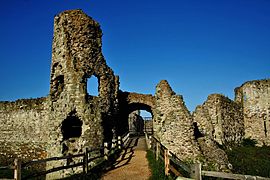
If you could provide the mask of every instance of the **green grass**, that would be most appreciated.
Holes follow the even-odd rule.
[[[14,173],[13,170],[0,170],[0,179],[3,178],[12,179],[14,177]]]
[[[174,179],[173,177],[169,176],[165,176],[165,172],[164,163],[160,158],[158,161],[156,161],[154,153],[152,151],[148,150],[146,156],[148,160],[150,169],[151,169],[152,177],[151,175],[150,180],[170,180]]]
[[[227,150],[227,154],[230,162],[233,166],[233,173],[243,174],[248,175],[261,176],[266,177],[270,177],[270,147],[265,146],[261,147],[256,147],[254,142],[253,142],[249,140],[244,140],[241,147],[235,147],[231,150]]]

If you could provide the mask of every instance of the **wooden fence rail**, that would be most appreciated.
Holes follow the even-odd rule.
[[[204,170],[201,172],[202,176],[215,177],[227,179],[231,179],[246,180],[270,180],[270,178],[263,177],[257,176],[246,175],[238,174],[234,174],[221,172],[209,171],[204,171]]]
[[[213,177],[226,179],[230,179],[251,180],[270,180],[270,178],[263,177],[257,176],[245,175],[228,173],[212,171],[206,171],[202,170],[202,166],[201,163],[198,163],[190,165],[185,164],[184,162],[179,159],[176,155],[171,152],[158,140],[154,137],[148,136],[148,134],[145,134],[148,148],[154,151],[156,158],[156,160],[161,159],[164,161],[165,167],[165,174],[167,177],[170,173],[171,171],[176,177],[177,175],[179,180],[181,179],[190,180],[190,179],[201,180],[203,175],[204,176]],[[182,177],[184,172],[187,177]]]
[[[109,156],[110,156],[121,151],[123,147],[125,147],[129,140],[129,133],[127,133],[122,136],[118,136],[117,139],[113,139],[110,143],[105,142],[103,147],[95,148],[96,149],[85,148],[84,152],[80,154],[58,157],[53,157],[40,160],[33,160],[28,162],[22,163],[20,159],[15,159],[14,161],[14,165],[10,166],[6,166],[0,167],[0,170],[13,170],[14,172],[14,180],[20,180],[22,179],[22,174],[21,173],[24,168],[42,163],[46,163],[52,161],[56,161],[67,160],[67,161],[66,165],[52,168],[53,169],[46,169],[46,171],[42,171],[37,173],[31,174],[23,178],[24,179],[32,178],[41,176],[54,172],[67,169],[78,167],[82,167],[83,171],[83,173],[88,173],[89,169],[89,163],[99,159],[101,159],[101,162],[109,160]],[[68,161],[69,160],[73,158],[78,158],[82,159],[73,164],[69,164]],[[90,159],[89,157],[89,153],[96,154],[95,156],[90,156]]]

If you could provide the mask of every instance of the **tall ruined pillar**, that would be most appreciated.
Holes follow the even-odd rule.
[[[104,140],[110,139],[112,135],[113,117],[117,105],[118,79],[107,65],[101,51],[101,41],[102,33],[99,24],[80,10],[65,11],[56,16],[54,20],[54,34],[52,50],[51,78],[50,85],[49,104],[50,108],[49,118],[50,122],[50,140],[48,150],[49,157],[81,153],[85,147],[98,147],[102,145]],[[87,92],[87,79],[93,76],[97,77],[99,96],[90,96]],[[55,178],[60,176],[59,174],[48,178]],[[56,165],[51,163],[50,167]],[[60,172],[61,177],[64,173]]]
[[[198,145],[195,140],[194,133],[193,125],[193,121],[191,116],[184,103],[182,96],[175,94],[166,80],[162,80],[156,87],[156,92],[155,96],[156,100],[156,107],[154,113],[154,120],[153,125],[155,134],[165,146],[178,156],[181,160],[194,160],[200,153]]]

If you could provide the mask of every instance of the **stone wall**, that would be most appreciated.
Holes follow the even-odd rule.
[[[40,98],[38,99],[28,99],[18,100],[14,102],[0,102],[0,124],[5,124],[5,126],[0,126],[0,141],[8,141],[13,142],[11,141],[23,142],[27,143],[28,142],[43,142],[43,143],[47,142],[47,134],[44,130],[46,129],[46,110],[45,108],[46,98]]]
[[[216,142],[206,137],[196,137],[196,129],[193,123],[193,119],[190,113],[186,107],[184,103],[183,97],[175,94],[169,85],[167,81],[163,80],[156,86],[156,92],[155,96],[156,100],[156,105],[153,113],[154,115],[153,124],[154,130],[154,134],[161,142],[164,145],[171,151],[179,158],[184,161],[198,161],[202,162],[205,169],[212,167],[219,171],[228,171],[228,166],[229,164],[227,156],[225,152],[217,146]]]
[[[191,116],[184,103],[182,96],[176,94],[172,90],[167,81],[163,80],[156,86],[156,92],[155,96],[156,100],[156,106],[154,112],[153,122],[154,134],[161,142],[164,145],[174,153],[182,160],[192,160],[196,159],[198,155],[200,155],[199,147],[196,141],[194,136],[193,121]]]
[[[48,139],[47,123],[46,98],[41,98],[37,99],[26,99],[18,100],[14,102],[0,102],[0,153],[0,159],[7,159],[8,156],[7,164],[15,158],[19,158],[27,160],[43,158],[47,156],[46,152],[46,148]]]
[[[198,128],[200,134],[201,132],[203,136],[206,136],[215,141],[221,145],[228,147],[240,143],[244,135],[244,124],[241,106],[228,98],[222,95],[218,94],[213,94],[208,96],[207,100],[201,105],[196,107],[196,109],[193,114],[194,123]]]
[[[235,101],[240,104],[243,108],[244,121],[245,137],[248,138],[254,139],[258,141],[258,145],[262,145],[264,144],[269,146],[270,144],[270,87],[270,79],[266,79],[264,80],[260,80],[250,81],[245,83],[241,86],[235,89]]]

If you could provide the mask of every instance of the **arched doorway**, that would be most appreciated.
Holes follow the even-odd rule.
[[[143,134],[145,131],[145,126],[147,120],[148,128],[152,133],[153,125],[152,121],[153,117],[153,112],[155,105],[155,97],[150,94],[141,94],[128,92],[124,92],[120,91],[119,94],[119,113],[118,120],[116,123],[116,129],[118,134],[123,134],[129,131],[133,131],[137,133],[138,134]],[[148,119],[144,119],[143,114],[144,112],[147,112]],[[137,119],[130,120],[131,116],[136,118]],[[134,124],[133,128],[131,125]]]
[[[153,123],[152,118],[153,120],[153,115],[152,110],[150,106],[142,103],[132,103],[128,105],[128,118],[129,130],[130,134],[137,135],[143,135],[146,131],[148,134],[152,134],[153,130]]]

